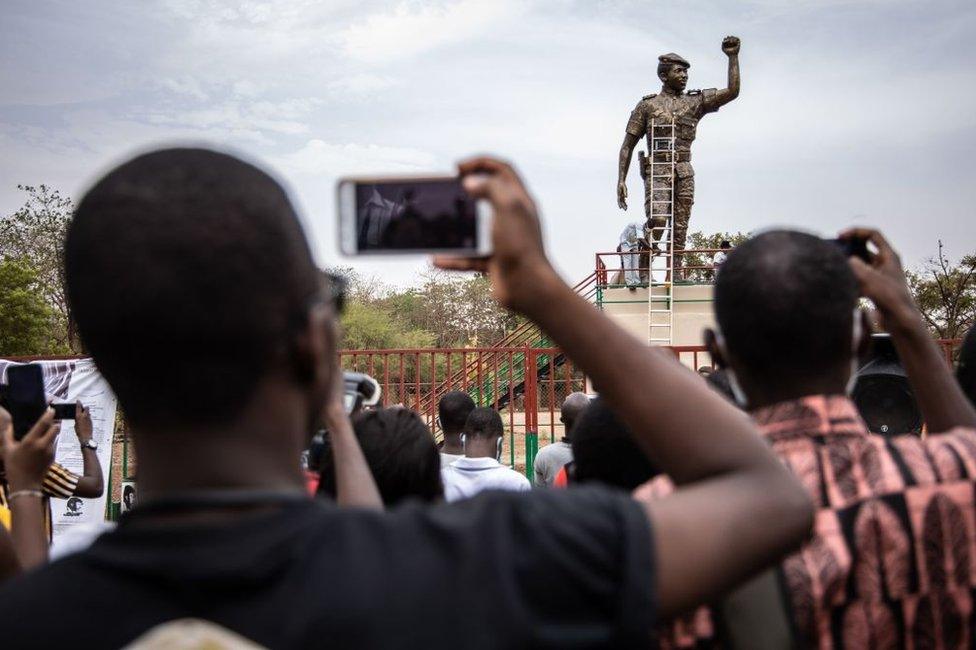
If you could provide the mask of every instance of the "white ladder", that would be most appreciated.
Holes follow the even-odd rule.
[[[652,225],[654,217],[666,217],[665,227],[652,227],[650,234],[652,248],[649,254],[648,285],[648,344],[653,345],[668,346],[673,344],[673,282],[674,278],[673,231],[675,160],[675,124],[673,119],[665,122],[651,122],[651,139],[648,157],[650,161],[651,191],[650,213]],[[655,260],[665,260],[665,269],[655,269]],[[657,199],[658,192],[666,194],[667,199]],[[666,180],[662,187],[656,187],[658,180]],[[657,157],[666,157],[666,161],[656,161]],[[666,156],[660,156],[661,152],[667,152]]]

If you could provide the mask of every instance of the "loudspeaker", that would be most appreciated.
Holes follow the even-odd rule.
[[[852,399],[871,432],[890,436],[921,433],[923,424],[922,416],[896,350],[888,334],[873,334],[871,354],[858,370]]]

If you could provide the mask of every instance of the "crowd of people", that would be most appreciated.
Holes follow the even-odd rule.
[[[202,149],[164,149],[140,155],[105,174],[80,201],[63,247],[67,296],[79,336],[126,412],[138,458],[139,501],[114,529],[49,563],[44,515],[53,472],[75,493],[102,488],[100,475],[67,478],[53,461],[54,413],[49,410],[22,440],[13,439],[9,414],[0,410],[5,505],[11,510],[10,533],[0,526],[0,630],[6,647],[621,647],[860,648],[973,646],[976,575],[976,336],[961,347],[958,382],[913,304],[898,256],[880,232],[854,229],[840,237],[871,242],[871,259],[848,258],[833,242],[787,229],[765,232],[728,251],[715,278],[716,327],[705,335],[717,371],[707,380],[630,336],[563,282],[546,257],[536,205],[512,166],[487,156],[460,163],[465,190],[493,205],[493,254],[487,258],[434,258],[442,269],[488,273],[498,303],[536,323],[588,376],[599,395],[570,394],[561,407],[564,438],[540,450],[531,481],[499,461],[505,424],[497,411],[479,406],[462,390],[444,394],[439,402],[440,448],[419,414],[398,406],[347,414],[338,362],[340,287],[317,269],[294,209],[280,185],[261,169],[229,155]],[[927,426],[925,436],[882,437],[868,432],[847,394],[871,330],[860,309],[862,298],[872,301],[901,358]],[[299,460],[322,428],[329,433],[310,461],[315,495]]]

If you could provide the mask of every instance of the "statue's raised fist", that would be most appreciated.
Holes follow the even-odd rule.
[[[733,55],[738,54],[740,49],[740,39],[735,36],[727,36],[722,43],[722,49],[724,53],[730,56]]]

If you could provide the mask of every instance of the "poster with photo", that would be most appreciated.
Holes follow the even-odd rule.
[[[137,502],[137,493],[135,481],[124,481],[121,486],[121,491],[120,512],[125,513],[133,509]]]

